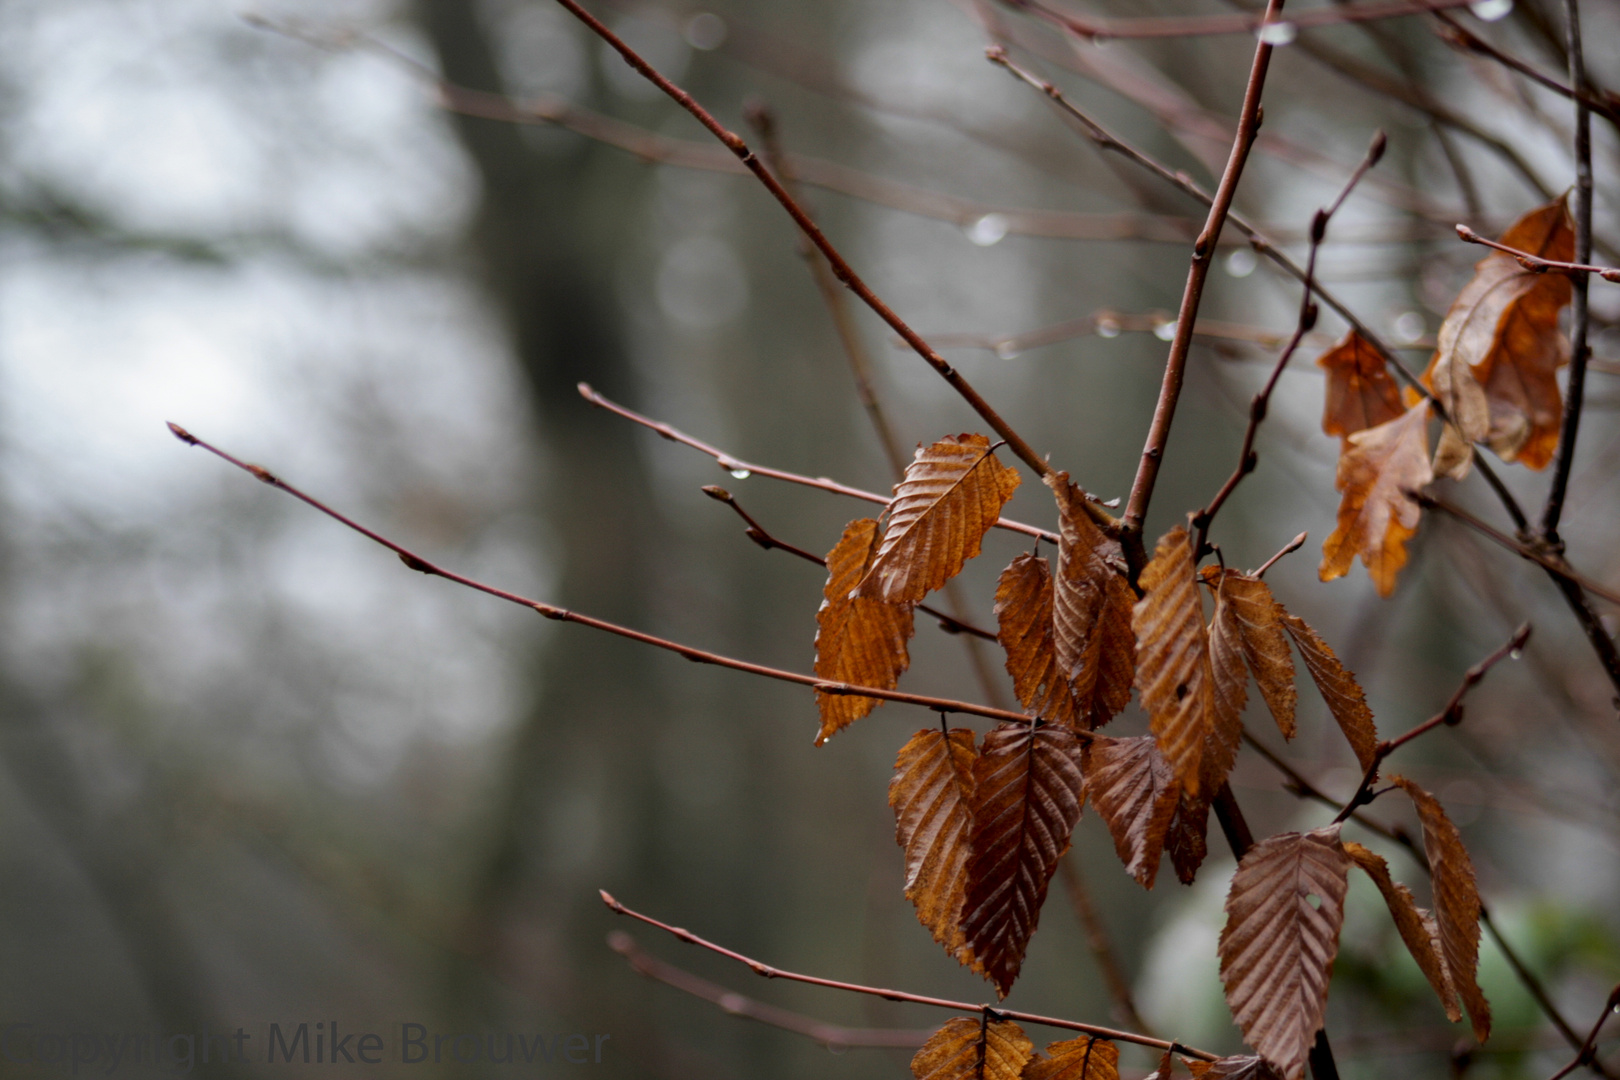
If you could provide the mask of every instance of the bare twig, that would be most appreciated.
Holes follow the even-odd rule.
[[[908,992],[827,979],[778,969],[709,941],[682,928],[672,926],[627,907],[604,890],[599,893],[605,905],[615,913],[627,916],[664,931],[684,942],[695,945],[743,964],[762,977],[783,979],[843,991],[877,996],[892,1001],[910,1003],[968,1013],[980,1013],[986,1006],[977,1004],[914,994]],[[1059,1018],[1006,1009],[998,1006],[993,1009],[998,1016],[1021,1022],[1080,1032],[1097,1037],[1160,1049],[1172,1049],[1178,1053],[1208,1061],[1217,1060],[1218,1055],[1190,1047],[1184,1043],[1164,1040],[1134,1032],[1120,1030]]]
[[[1591,110],[1603,116],[1620,127],[1620,111],[1614,103],[1591,91],[1589,87],[1578,92],[1533,67],[1529,64],[1499,49],[1470,30],[1446,12],[1436,11],[1434,15],[1444,28],[1435,31],[1443,40],[1455,47],[1481,55],[1521,74],[1547,89],[1564,97],[1584,102]]]
[[[626,932],[614,931],[608,935],[608,946],[624,957],[636,972],[715,1005],[725,1012],[805,1036],[831,1049],[862,1047],[914,1048],[922,1045],[933,1032],[926,1030],[851,1028],[831,1024],[757,1000],[727,989],[656,957],[644,950]]]
[[[1414,492],[1410,494],[1422,507],[1443,512],[1506,549],[1540,565],[1556,578],[1566,579],[1587,592],[1616,604],[1620,604],[1620,593],[1601,584],[1570,567],[1561,555],[1552,554],[1503,533],[1454,504],[1423,492]]]
[[[886,496],[845,485],[823,477],[811,477],[744,461],[686,434],[663,422],[654,420],[616,403],[602,395],[587,384],[581,383],[577,389],[588,402],[649,429],[666,439],[689,447],[714,458],[721,467],[739,476],[758,475],[887,506],[892,499]],[[1059,542],[1057,534],[1009,519],[997,519],[996,527],[1024,534],[1055,544]]]
[[[1620,269],[1580,263],[1551,260],[1488,239],[1480,235],[1466,225],[1458,224],[1456,230],[1459,237],[1466,242],[1485,246],[1512,256],[1526,269],[1534,273],[1561,272],[1571,276],[1595,274],[1610,282],[1620,283]]]
[[[1601,1030],[1611,1013],[1620,1007],[1620,985],[1616,985],[1611,991],[1602,1010],[1586,1038],[1578,1050],[1574,1059],[1553,1075],[1549,1080],[1560,1080],[1581,1066],[1589,1064],[1594,1060],[1596,1044]]]
[[[1301,548],[1308,538],[1308,533],[1302,532],[1298,534],[1274,555],[1254,571],[1254,577],[1260,578],[1283,557]]]
[[[1114,950],[1109,936],[1094,905],[1082,871],[1072,852],[1059,860],[1058,866],[1067,894],[1115,1005],[1117,1018],[1144,1034],[1152,1035],[1151,1027],[1138,1013],[1130,984]]]
[[[972,703],[821,679],[815,676],[778,669],[710,652],[507,591],[438,566],[392,540],[364,526],[286,482],[260,466],[247,463],[197,437],[171,422],[168,427],[182,442],[202,448],[396,553],[409,569],[447,580],[535,611],[547,618],[587,626],[679,654],[692,662],[705,663],[811,687],[823,693],[846,696],[861,696],[908,703],[942,713],[958,713],[1027,724],[1031,719],[1024,714]]]

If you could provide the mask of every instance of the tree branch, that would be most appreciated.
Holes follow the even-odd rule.
[[[1580,263],[1550,260],[1486,238],[1480,235],[1466,225],[1458,224],[1455,231],[1464,242],[1482,245],[1513,256],[1521,266],[1533,273],[1556,271],[1567,274],[1574,278],[1578,275],[1595,274],[1610,282],[1620,283],[1620,269]]]

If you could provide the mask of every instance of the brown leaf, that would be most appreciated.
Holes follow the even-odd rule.
[[[1344,439],[1356,432],[1385,423],[1405,412],[1397,385],[1388,372],[1385,358],[1352,328],[1345,338],[1315,362],[1327,372],[1327,385],[1322,428],[1326,434]]]
[[[1295,736],[1297,695],[1293,662],[1282,620],[1286,614],[1264,581],[1229,569],[1222,578],[1221,593],[1230,609],[1242,646],[1245,659],[1260,691],[1282,734],[1289,739]]]
[[[1456,1023],[1462,1016],[1455,990],[1441,954],[1431,936],[1431,920],[1429,913],[1417,907],[1410,890],[1392,879],[1385,859],[1358,843],[1344,842],[1344,849],[1354,862],[1370,876],[1383,896],[1402,940],[1420,969],[1439,997],[1449,1020]]]
[[[915,628],[910,604],[891,604],[875,598],[850,595],[870,567],[876,544],[878,523],[870,518],[852,521],[827,557],[828,577],[817,619],[815,674],[822,679],[892,690],[909,664],[907,643]],[[869,714],[883,700],[875,698],[816,692],[821,721],[816,746],[850,723]]]
[[[1289,1080],[1301,1077],[1309,1050],[1323,1024],[1331,966],[1337,950],[1350,862],[1339,842],[1337,825],[1307,833],[1283,833],[1255,845],[1240,861],[1225,904],[1228,920],[1219,940],[1220,972],[1227,999],[1245,1041]]]
[[[1213,1062],[1184,1059],[1195,1080],[1282,1080],[1281,1074],[1261,1056],[1246,1055],[1226,1057]]]
[[[1001,574],[996,591],[994,611],[998,622],[997,637],[1004,650],[1006,669],[1013,680],[1016,697],[1030,713],[1052,721],[1073,725],[1078,711],[1068,680],[1059,673],[1053,626],[1054,590],[1048,560],[1028,553],[1017,556]]]
[[[1304,620],[1282,611],[1282,624],[1298,647],[1305,665],[1330,711],[1350,745],[1364,771],[1373,764],[1379,739],[1372,713],[1354,676],[1338,659],[1331,648]]]
[[[1550,461],[1556,449],[1561,421],[1561,399],[1556,380],[1557,369],[1568,361],[1568,344],[1558,330],[1559,314],[1571,301],[1572,285],[1564,274],[1531,272],[1511,256],[1494,250],[1476,265],[1475,275],[1455,299],[1439,331],[1436,351],[1426,375],[1439,398],[1459,419],[1460,435],[1469,442],[1485,441],[1502,457],[1540,470]],[[1570,261],[1574,255],[1574,231],[1565,196],[1527,213],[1500,237],[1505,245],[1555,261]]]
[[[1004,998],[1018,974],[1027,944],[1035,929],[1048,886],[1080,816],[1083,797],[1080,741],[1072,731],[1058,725],[1001,724],[985,735],[974,771],[975,807],[967,888],[960,924],[972,956],[972,968],[993,981],[1000,996]]]
[[[1408,559],[1404,543],[1415,533],[1421,515],[1419,506],[1405,492],[1425,487],[1433,478],[1428,456],[1427,403],[1422,401],[1395,419],[1349,436],[1338,463],[1335,487],[1343,494],[1335,530],[1325,543],[1320,577],[1324,582],[1345,575],[1358,552],[1381,596],[1392,594],[1398,572]]]
[[[1124,561],[1118,542],[1108,539],[1084,511],[1084,494],[1068,480],[1066,472],[1045,477],[1056,498],[1060,514],[1060,566],[1055,583],[1054,629],[1058,667],[1068,681],[1079,709],[1078,720],[1082,727],[1095,728],[1105,723],[1128,704],[1134,679],[1135,649],[1132,614],[1135,597],[1122,572]]]
[[[1159,540],[1153,557],[1138,577],[1144,596],[1134,607],[1133,623],[1137,644],[1136,683],[1160,749],[1189,794],[1199,794],[1200,764],[1213,712],[1213,688],[1206,634],[1191,545],[1186,528],[1179,525]]]
[[[1180,787],[1152,736],[1114,739],[1097,734],[1084,747],[1083,762],[1087,796],[1104,821],[1113,837],[1116,851],[1127,872],[1145,888],[1152,889],[1171,821],[1179,802]]]
[[[952,729],[948,734],[936,728],[918,731],[899,752],[889,790],[889,803],[896,815],[896,840],[906,854],[905,896],[914,904],[919,921],[952,956],[965,963],[964,938],[957,920],[965,894],[973,802],[974,733],[968,729]]]
[[[1400,775],[1390,778],[1412,798],[1423,827],[1424,847],[1432,872],[1434,905],[1441,954],[1454,986],[1468,1012],[1476,1039],[1482,1043],[1489,1037],[1491,1022],[1490,1007],[1477,983],[1480,904],[1473,867],[1460,833],[1433,796]]]
[[[1223,579],[1218,587],[1215,611],[1209,630],[1209,641],[1214,707],[1212,711],[1200,766],[1199,793],[1211,797],[1224,783],[1234,764],[1241,742],[1243,713],[1247,700],[1248,673],[1245,664],[1240,627]]]
[[[1022,1080],[1119,1080],[1117,1046],[1105,1039],[1082,1036],[1074,1039],[1051,1043],[1046,1048],[1046,1057],[1037,1056],[1025,1069]]]
[[[982,536],[995,524],[1002,508],[1019,484],[1018,472],[1001,464],[991,452],[989,440],[980,434],[948,436],[928,448],[919,448],[903,479],[895,487],[881,544],[868,572],[857,588],[860,594],[895,604],[914,604],[960,572],[966,561],[980,554]]]
[[[1207,854],[1207,831],[1212,792],[1191,797],[1183,790],[1166,835],[1165,849],[1182,884],[1191,884],[1195,879],[1196,873]]]
[[[1010,1021],[963,1017],[957,1017],[949,1020],[929,1038],[912,1059],[911,1070],[916,1080],[1017,1080],[1033,1052],[1033,1045],[1018,1025]]]

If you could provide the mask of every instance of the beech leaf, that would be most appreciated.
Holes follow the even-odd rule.
[[[1221,787],[1230,772],[1241,744],[1243,711],[1247,702],[1248,673],[1243,653],[1240,627],[1223,578],[1218,588],[1215,611],[1209,630],[1209,641],[1214,707],[1212,711],[1200,766],[1199,792],[1210,797]]]
[[[914,604],[960,572],[966,561],[980,554],[982,540],[1019,484],[1018,472],[1001,464],[993,455],[988,438],[978,434],[965,434],[947,437],[927,448],[919,447],[901,482],[895,487],[881,544],[870,568],[858,587],[859,594],[895,604]]]
[[[1403,885],[1393,880],[1385,859],[1358,843],[1344,842],[1344,849],[1354,862],[1371,877],[1386,902],[1400,937],[1425,977],[1438,995],[1449,1020],[1456,1023],[1462,1015],[1449,973],[1431,932],[1433,922],[1431,914],[1418,908],[1410,891]]]
[[[983,1020],[979,1018],[956,1017],[949,1020],[929,1038],[912,1059],[911,1070],[916,1080],[1017,1080],[1033,1052],[1033,1045],[1018,1025],[1008,1020]]]
[[[1225,905],[1228,919],[1219,940],[1220,972],[1229,1005],[1247,1044],[1278,1069],[1285,1080],[1301,1077],[1309,1050],[1323,1024],[1331,968],[1338,946],[1350,860],[1339,843],[1339,829],[1336,825],[1306,833],[1283,833],[1252,847],[1239,863]]]
[[[1077,706],[1068,681],[1059,673],[1053,625],[1054,588],[1048,560],[1025,552],[1014,559],[999,577],[994,610],[998,622],[997,637],[1004,650],[1006,670],[1012,678],[1017,699],[1033,715],[1069,725],[1076,724]]]
[[[1309,672],[1328,708],[1350,745],[1363,771],[1370,767],[1375,759],[1379,739],[1372,713],[1366,702],[1364,693],[1353,675],[1338,659],[1326,642],[1304,620],[1283,611],[1282,624],[1294,641]]]
[[[1213,1062],[1188,1059],[1184,1060],[1195,1080],[1282,1080],[1281,1074],[1264,1058],[1252,1055],[1225,1057]]]
[[[1058,669],[1068,681],[1079,711],[1078,722],[1087,729],[1101,726],[1123,709],[1130,699],[1135,667],[1135,638],[1131,618],[1135,597],[1122,572],[1125,563],[1118,542],[1108,539],[1084,511],[1084,494],[1068,480],[1066,472],[1046,476],[1046,482],[1054,493],[1060,513],[1060,567],[1054,585],[1054,630]]]
[[[1083,1036],[1074,1039],[1051,1043],[1046,1047],[1045,1058],[1038,1055],[1026,1066],[1022,1080],[1119,1080],[1117,1047],[1106,1039]]]
[[[1159,540],[1153,557],[1138,577],[1144,597],[1134,605],[1133,622],[1137,645],[1136,683],[1159,747],[1189,795],[1199,794],[1201,760],[1213,709],[1213,690],[1207,639],[1192,550],[1186,528],[1179,525]]]
[[[1207,854],[1207,842],[1206,838],[1211,793],[1192,796],[1182,789],[1175,814],[1166,833],[1165,849],[1182,884],[1191,884],[1195,879],[1196,873]]]
[[[1170,824],[1179,803],[1180,787],[1152,737],[1112,738],[1096,735],[1084,747],[1083,762],[1087,797],[1110,831],[1118,855],[1127,872],[1146,889],[1153,887]]]
[[[876,598],[850,595],[858,582],[866,575],[874,554],[878,532],[878,521],[867,518],[850,522],[839,542],[827,556],[828,577],[817,619],[815,674],[822,679],[892,690],[909,665],[907,643],[915,628],[910,604],[892,604]],[[883,700],[867,697],[816,693],[821,722],[816,746],[851,723],[869,714]]]
[[[1451,981],[1468,1012],[1476,1039],[1483,1044],[1489,1036],[1491,1024],[1490,1007],[1477,983],[1480,904],[1473,866],[1460,834],[1433,795],[1401,776],[1390,778],[1411,797],[1417,809],[1424,836],[1424,849],[1432,871],[1434,912],[1437,925],[1440,950]]]
[[[1327,385],[1322,428],[1326,434],[1344,439],[1356,432],[1384,423],[1404,413],[1398,386],[1388,372],[1385,358],[1353,328],[1343,340],[1317,359],[1316,363],[1327,371]]]
[[[1228,569],[1221,577],[1220,589],[1241,643],[1244,657],[1268,708],[1285,738],[1292,739],[1296,732],[1297,691],[1295,687],[1295,670],[1283,622],[1286,613],[1263,580]]]
[[[1406,493],[1426,486],[1433,477],[1428,455],[1427,402],[1421,400],[1402,415],[1383,424],[1350,435],[1338,463],[1335,486],[1342,494],[1336,528],[1325,543],[1319,574],[1324,582],[1345,575],[1359,553],[1381,596],[1392,594],[1398,572],[1407,560],[1406,541],[1415,533],[1421,514],[1419,506]]]
[[[896,841],[905,853],[905,897],[915,905],[918,920],[953,957],[968,963],[963,950],[964,938],[957,920],[965,894],[973,804],[974,733],[968,729],[941,730],[935,728],[918,731],[899,752],[889,790],[889,803],[896,815]]]
[[[967,889],[960,922],[974,970],[990,979],[1004,998],[1015,980],[1057,864],[1070,845],[1070,837],[1082,811],[1083,787],[1081,742],[1072,731],[1059,725],[1002,724],[985,735],[974,770],[975,806]]]

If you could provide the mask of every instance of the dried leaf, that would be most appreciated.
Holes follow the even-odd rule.
[[[907,645],[915,626],[910,604],[891,604],[876,598],[850,595],[870,567],[876,545],[878,522],[869,518],[852,521],[827,557],[828,577],[817,619],[815,674],[822,679],[892,690],[909,664]],[[816,692],[821,721],[817,745],[847,725],[869,714],[883,700],[875,698]]]
[[[1084,747],[1083,762],[1087,797],[1102,817],[1113,838],[1116,851],[1127,872],[1145,888],[1152,889],[1170,825],[1179,802],[1180,786],[1152,736],[1114,739],[1097,734]]]
[[[1315,362],[1327,372],[1327,387],[1322,427],[1326,434],[1344,439],[1356,432],[1385,423],[1404,412],[1398,387],[1388,371],[1384,357],[1352,328],[1345,338]]]
[[[1396,419],[1349,436],[1338,463],[1335,488],[1343,494],[1335,530],[1325,543],[1320,575],[1324,582],[1345,575],[1359,552],[1381,596],[1391,595],[1400,569],[1407,561],[1406,542],[1415,532],[1421,515],[1419,506],[1405,492],[1425,487],[1433,478],[1428,457],[1427,403],[1421,402]]]
[[[1214,704],[1200,766],[1199,792],[1207,796],[1215,793],[1225,781],[1233,766],[1241,743],[1243,711],[1246,705],[1248,675],[1244,659],[1240,628],[1226,589],[1226,583],[1223,579],[1217,591],[1215,612],[1209,628],[1209,643]]]
[[[1470,442],[1486,441],[1503,458],[1540,470],[1550,461],[1556,449],[1561,421],[1561,399],[1556,380],[1557,369],[1568,361],[1568,345],[1558,330],[1559,314],[1572,298],[1572,286],[1565,274],[1534,274],[1508,254],[1493,251],[1477,264],[1475,275],[1454,301],[1442,325],[1427,377],[1449,412],[1453,410],[1452,396],[1467,413],[1459,422],[1460,434]],[[1500,238],[1505,245],[1552,260],[1569,262],[1574,256],[1574,231],[1565,196],[1527,213]]]
[[[964,938],[957,920],[965,894],[973,802],[974,733],[968,729],[952,729],[948,734],[936,728],[918,731],[899,752],[889,790],[889,803],[896,815],[896,840],[906,854],[905,896],[914,904],[919,921],[950,954],[965,963]]]
[[[1473,865],[1456,827],[1449,819],[1436,798],[1402,776],[1390,778],[1412,798],[1423,827],[1424,847],[1432,872],[1434,905],[1441,954],[1454,986],[1468,1012],[1476,1039],[1482,1043],[1488,1038],[1491,1025],[1490,1007],[1477,983],[1480,904]]]
[[[1417,907],[1410,890],[1392,879],[1385,859],[1358,843],[1344,842],[1344,849],[1354,862],[1370,876],[1383,896],[1402,940],[1420,969],[1439,997],[1449,1020],[1456,1023],[1462,1016],[1456,993],[1443,959],[1431,935],[1432,918],[1429,913]]]
[[[1072,731],[1060,726],[1013,723],[998,726],[985,735],[974,771],[975,807],[967,888],[960,924],[972,956],[972,968],[993,981],[1003,998],[1015,980],[1058,861],[1069,847],[1071,834],[1080,816],[1083,797],[1080,741]]]
[[[887,523],[876,558],[858,588],[860,594],[895,604],[914,604],[960,572],[966,561],[980,554],[982,536],[992,527],[1020,481],[1016,471],[1001,464],[992,454],[989,440],[980,434],[948,436],[927,448],[919,447],[889,506]]]
[[[1036,1056],[1025,1069],[1022,1080],[1119,1080],[1117,1046],[1105,1039],[1082,1036],[1074,1039],[1051,1043],[1046,1048],[1046,1057]]]
[[[1228,569],[1221,578],[1220,590],[1228,606],[1242,645],[1244,657],[1266,703],[1284,737],[1290,739],[1295,736],[1297,695],[1293,662],[1282,620],[1286,613],[1263,580]]]
[[[1283,1080],[1282,1075],[1262,1057],[1248,1055],[1225,1057],[1213,1062],[1190,1059],[1183,1059],[1196,1080]]]
[[[1066,472],[1046,476],[1046,482],[1053,491],[1060,511],[1060,567],[1055,583],[1054,628],[1058,667],[1068,681],[1079,710],[1079,722],[1086,728],[1100,727],[1125,707],[1130,698],[1135,666],[1135,638],[1132,625],[1133,593],[1122,572],[1124,563],[1119,544],[1105,536],[1084,510],[1084,494],[1068,480]]]
[[[1337,825],[1307,833],[1283,833],[1257,844],[1241,859],[1225,904],[1228,920],[1219,940],[1220,972],[1227,999],[1245,1041],[1289,1080],[1301,1077],[1310,1047],[1323,1023],[1331,966],[1337,950],[1350,862],[1339,842]]]
[[[1200,765],[1213,711],[1213,690],[1206,634],[1191,545],[1186,528],[1178,526],[1159,540],[1153,557],[1138,577],[1144,596],[1134,607],[1133,623],[1137,644],[1136,682],[1160,748],[1189,795],[1199,794]]]
[[[1030,713],[1052,721],[1074,725],[1078,709],[1068,681],[1059,673],[1053,626],[1054,587],[1047,559],[1027,553],[1017,556],[1000,576],[995,597],[995,613],[998,623],[997,636],[1005,654],[1005,666],[1014,683],[1015,695]]]
[[[911,1070],[916,1080],[1017,1080],[1032,1054],[1033,1045],[1018,1025],[1010,1021],[963,1017],[956,1017],[949,1020],[929,1038],[912,1059]]]
[[[1165,849],[1182,884],[1191,884],[1195,879],[1196,873],[1207,854],[1207,831],[1212,792],[1191,797],[1183,790],[1166,835]]]
[[[1331,713],[1341,729],[1364,771],[1374,762],[1379,739],[1372,713],[1354,676],[1338,659],[1326,642],[1304,620],[1283,611],[1282,624],[1293,639],[1310,674]]]
[[[1424,377],[1449,417],[1443,425],[1432,466],[1432,473],[1460,480],[1464,478],[1472,461],[1474,443],[1483,441],[1489,435],[1490,421],[1489,403],[1485,390],[1467,363],[1457,354],[1437,352]]]

